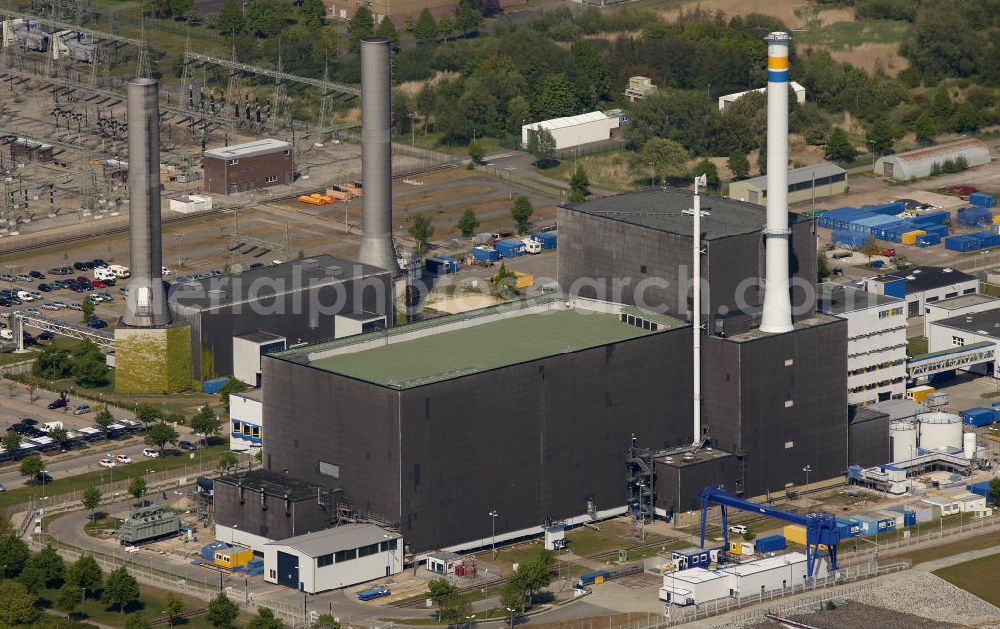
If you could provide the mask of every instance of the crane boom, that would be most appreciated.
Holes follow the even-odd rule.
[[[708,486],[697,496],[702,502],[701,529],[701,547],[705,548],[705,534],[708,510],[713,503],[721,506],[721,520],[726,549],[729,545],[728,534],[727,507],[760,514],[802,526],[806,529],[807,573],[810,578],[814,575],[815,564],[820,552],[825,549],[830,558],[831,570],[837,570],[837,546],[840,540],[840,535],[835,516],[830,513],[818,513],[800,514],[749,501],[731,494],[716,486]]]

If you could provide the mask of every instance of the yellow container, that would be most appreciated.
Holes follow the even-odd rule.
[[[604,577],[602,576],[597,576],[595,579],[594,583],[597,584],[602,584],[604,581]]]
[[[740,555],[742,546],[741,542],[737,541],[730,541],[729,546],[729,553],[736,555]]]
[[[992,223],[996,224],[1000,224],[1000,214],[996,215],[994,215],[992,219]]]
[[[219,566],[230,569],[239,566],[245,566],[253,557],[253,551],[249,549],[232,549],[215,552],[214,563]]]
[[[916,230],[902,234],[901,239],[902,244],[911,245],[916,245],[916,238],[921,235],[925,235],[927,231],[921,230]]]
[[[532,275],[519,272],[515,272],[516,281],[516,285],[517,289],[524,289],[529,287],[533,285],[534,281]]]
[[[784,536],[787,542],[794,543],[804,547],[807,542],[807,537],[806,530],[803,526],[789,524],[784,526],[783,531]],[[819,550],[826,550],[826,545],[819,544]]]
[[[929,395],[935,392],[936,388],[924,385],[923,385],[921,386],[915,387],[908,389],[906,393],[908,398],[912,399],[917,402],[920,403],[924,402]]]

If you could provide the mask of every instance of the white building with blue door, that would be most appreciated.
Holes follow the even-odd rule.
[[[256,390],[230,394],[230,449],[234,451],[251,451],[261,448],[263,444],[263,411],[260,390]]]
[[[264,577],[266,582],[282,585],[312,594],[381,579],[402,572],[404,553],[403,541],[400,534],[371,524],[347,524],[266,544],[264,548]]]

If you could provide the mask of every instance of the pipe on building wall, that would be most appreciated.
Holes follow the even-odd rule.
[[[361,96],[363,208],[362,222],[363,234],[358,257],[360,262],[388,270],[395,276],[400,273],[391,232],[392,197],[391,118],[391,85],[390,44],[388,39],[380,37],[368,37],[361,40]]]
[[[150,78],[138,78],[129,81],[127,86],[128,168],[130,238],[130,280],[123,322],[130,327],[154,327],[166,325],[171,320],[162,279],[162,256],[160,210],[160,162],[158,81]]]

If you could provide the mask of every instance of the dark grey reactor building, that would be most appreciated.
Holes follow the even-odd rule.
[[[264,413],[269,424],[264,469],[339,490],[354,510],[399,527],[413,553],[436,549],[478,547],[492,535],[490,512],[495,509],[497,541],[537,533],[548,519],[576,522],[623,512],[625,501],[625,454],[633,436],[660,449],[692,442],[691,413],[690,327],[680,321],[627,306],[557,295],[450,316],[263,357]]]
[[[557,213],[560,241],[558,255],[558,283],[563,290],[583,296],[640,305],[689,320],[692,270],[692,221],[693,193],[678,188],[653,188],[559,207]],[[764,239],[762,233],[767,214],[762,206],[720,197],[702,196],[702,235],[705,252],[702,262],[702,275],[707,282],[703,311],[706,325],[714,332],[733,334],[756,327],[763,298]],[[792,305],[795,319],[808,318],[815,312],[816,246],[811,223],[789,213],[791,240]]]
[[[229,375],[233,373],[233,337],[264,331],[284,338],[288,346],[331,340],[359,331],[357,320],[360,315],[371,329],[393,324],[393,287],[390,274],[382,269],[327,255],[317,255],[310,258],[268,266],[229,275],[176,284],[171,287],[169,301],[174,318],[191,324],[192,354],[194,377],[200,379],[214,375]]]
[[[726,198],[702,196],[703,257],[702,426],[701,444],[713,447],[713,453],[686,450],[659,452],[638,440],[647,453],[633,462],[635,477],[647,487],[655,485],[655,505],[668,513],[694,508],[693,497],[707,484],[726,484],[730,490],[756,497],[804,482],[803,466],[811,466],[811,481],[839,476],[847,469],[848,448],[846,321],[815,313],[816,246],[809,222],[789,213],[792,298],[794,330],[778,335],[758,331],[763,294],[765,208]],[[686,190],[662,187],[568,205],[557,209],[560,238],[558,280],[562,290],[587,297],[597,295],[690,319],[691,306],[693,193]],[[673,390],[677,399],[691,393],[680,385]]]

